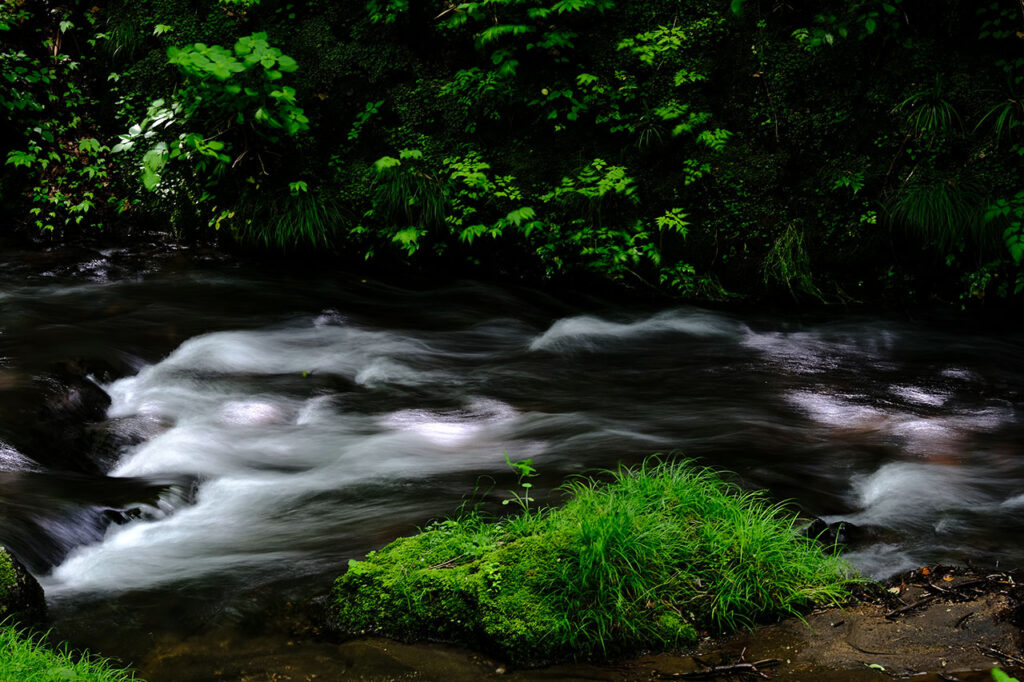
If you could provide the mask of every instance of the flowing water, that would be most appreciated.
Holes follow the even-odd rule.
[[[543,502],[558,502],[556,486],[568,476],[672,451],[737,473],[742,483],[797,502],[806,514],[854,523],[865,531],[848,556],[865,572],[878,577],[937,560],[1024,566],[1024,416],[1024,334],[910,323],[900,318],[841,314],[814,317],[627,307],[590,300],[559,301],[542,294],[471,282],[390,286],[329,273],[299,273],[231,264],[203,253],[139,251],[12,253],[0,257],[0,539],[28,563],[44,585],[60,635],[138,661],[158,643],[235,623],[259,622],[270,610],[323,593],[349,560],[454,509],[468,498],[496,511],[516,481],[504,461],[531,458],[541,473],[535,495]]]

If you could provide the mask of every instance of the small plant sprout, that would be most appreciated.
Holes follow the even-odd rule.
[[[533,466],[532,458],[513,462],[505,452],[505,461],[507,465],[517,472],[517,485],[522,489],[522,493],[510,490],[512,497],[503,501],[502,504],[507,505],[514,502],[521,508],[524,514],[528,515],[530,511],[530,504],[535,500],[530,494],[530,490],[534,485],[526,480],[537,476],[537,471]]]

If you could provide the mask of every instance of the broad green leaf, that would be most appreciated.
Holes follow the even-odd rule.
[[[378,172],[381,172],[385,170],[401,166],[401,161],[396,158],[388,156],[384,156],[375,161],[373,165],[374,169]]]

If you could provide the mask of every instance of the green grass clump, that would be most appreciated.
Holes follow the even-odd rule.
[[[66,647],[55,651],[47,647],[41,639],[33,639],[22,634],[14,626],[0,624],[0,682],[65,682],[72,679],[78,682],[141,682],[129,672],[114,667],[102,659],[86,656],[73,656]]]
[[[556,659],[602,657],[647,648],[665,649],[693,644],[700,630],[724,632],[767,618],[790,615],[814,604],[834,604],[846,600],[852,572],[837,556],[825,554],[814,540],[803,537],[794,529],[795,515],[767,501],[762,493],[746,493],[711,470],[650,460],[639,468],[617,470],[608,483],[579,479],[564,486],[572,497],[562,508],[525,513],[515,518],[490,523],[476,515],[437,523],[415,536],[402,538],[356,562],[336,581],[334,607],[338,625],[349,634],[378,633],[402,639],[438,639],[484,646],[516,662],[537,663]]]

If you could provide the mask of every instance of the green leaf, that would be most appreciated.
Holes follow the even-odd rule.
[[[8,152],[6,163],[14,166],[15,167],[30,167],[38,159],[33,153],[25,152],[13,150]]]
[[[384,156],[375,161],[373,165],[374,169],[379,173],[389,169],[401,166],[401,161],[396,158],[388,156]]]
[[[288,73],[295,72],[298,68],[298,63],[291,57],[283,54],[278,60],[278,69],[283,72]]]
[[[142,181],[145,188],[150,191],[154,191],[159,184],[161,179],[160,172],[167,163],[168,155],[168,149],[166,143],[160,142],[144,154],[143,160]]]
[[[561,0],[552,6],[552,10],[559,14],[571,12],[578,12],[591,9],[595,9],[598,11],[603,11],[605,5],[595,3],[594,0]]]
[[[1005,230],[1003,235],[1004,241],[1015,264],[1020,265],[1024,256],[1024,224],[1019,222],[1015,222]]]
[[[480,46],[484,46],[495,41],[504,36],[514,36],[535,32],[536,28],[530,25],[512,24],[502,24],[490,27],[478,34],[477,39]]]
[[[401,245],[404,250],[410,255],[414,253],[419,248],[418,239],[425,231],[418,229],[420,228],[411,227],[399,231],[392,236],[392,241]]]
[[[160,142],[146,153],[143,158],[143,166],[154,172],[159,171],[166,163],[168,152],[167,144],[163,142]]]
[[[155,190],[160,181],[160,175],[144,167],[142,174],[142,181],[145,188],[150,191]]]
[[[79,144],[79,151],[87,151],[97,153],[100,151],[101,145],[97,139],[93,138],[88,138],[80,140]]]

